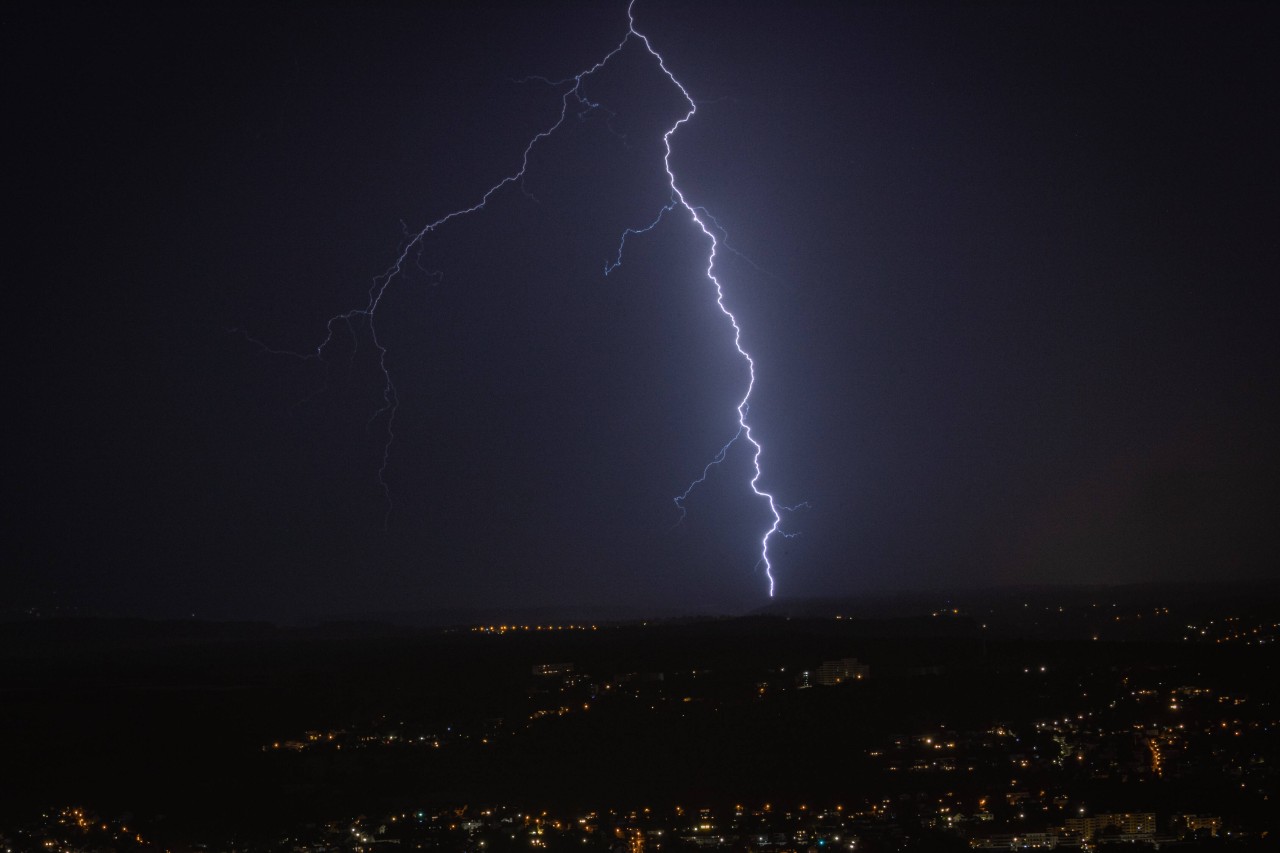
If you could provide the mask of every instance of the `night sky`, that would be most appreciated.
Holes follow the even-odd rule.
[[[755,561],[769,513],[747,488],[749,455],[740,443],[679,514],[672,501],[732,435],[746,374],[703,272],[708,244],[680,211],[628,244],[621,269],[602,275],[624,228],[647,225],[667,200],[660,133],[684,112],[679,94],[637,44],[621,52],[583,91],[600,105],[533,149],[525,182],[423,241],[379,306],[378,331],[400,398],[385,475],[390,507],[377,480],[387,422],[369,327],[337,322],[322,362],[267,351],[315,352],[330,317],[359,306],[411,234],[516,171],[527,140],[556,120],[562,90],[527,77],[566,78],[601,59],[627,33],[624,2],[578,4],[278,3],[31,4],[5,13],[0,32],[8,103],[5,526],[1,597],[7,614],[28,607],[108,614],[309,619],[329,614],[527,605],[612,605],[731,613],[765,605],[767,584]],[[1274,25],[1267,3],[636,3],[636,22],[699,103],[697,116],[674,137],[673,167],[690,200],[713,213],[740,254],[722,253],[717,269],[759,370],[750,418],[764,447],[762,485],[786,504],[809,502],[784,520],[798,538],[773,541],[780,597],[985,585],[1274,577],[1277,573],[1277,151]]]

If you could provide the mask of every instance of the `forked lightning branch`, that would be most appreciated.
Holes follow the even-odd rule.
[[[684,114],[663,132],[664,164],[671,199],[647,226],[626,229],[620,237],[616,258],[604,266],[606,275],[621,264],[628,237],[640,237],[652,230],[665,215],[683,212],[708,242],[704,276],[732,332],[731,343],[748,369],[748,382],[736,407],[737,431],[675,501],[683,520],[686,499],[726,457],[730,448],[740,440],[750,447],[751,460],[750,490],[768,509],[769,521],[760,534],[758,567],[763,569],[771,597],[776,587],[769,547],[773,537],[793,535],[782,531],[782,513],[792,508],[780,504],[771,493],[761,488],[763,446],[754,434],[749,417],[750,403],[756,380],[755,362],[743,345],[740,322],[726,305],[724,288],[715,270],[720,243],[705,211],[692,203],[681,189],[671,163],[673,138],[697,113],[697,103],[644,33],[636,28],[632,0],[627,9],[627,31],[620,41],[596,63],[568,78],[548,83],[564,89],[558,118],[532,137],[525,147],[517,169],[488,188],[473,205],[448,212],[410,235],[395,260],[372,283],[366,304],[329,318],[325,337],[311,353],[287,353],[303,359],[322,359],[334,338],[335,324],[365,324],[377,353],[382,379],[382,403],[370,421],[385,417],[385,439],[378,478],[385,495],[390,497],[385,475],[395,437],[395,419],[398,402],[397,389],[387,363],[387,350],[378,333],[377,316],[385,293],[399,277],[407,260],[425,240],[453,220],[483,211],[498,192],[521,182],[529,168],[531,152],[544,140],[556,133],[570,115],[576,116],[600,108],[585,92],[586,83],[627,47],[644,50],[688,105]]]

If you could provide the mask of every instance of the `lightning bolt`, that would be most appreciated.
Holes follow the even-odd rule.
[[[775,535],[792,536],[782,530],[782,513],[807,505],[785,506],[761,487],[763,445],[755,438],[748,416],[756,379],[754,359],[743,346],[740,322],[726,305],[724,287],[715,273],[716,260],[723,243],[716,232],[724,229],[704,209],[691,204],[679,186],[671,164],[673,136],[697,114],[697,104],[688,90],[675,76],[648,37],[636,27],[633,0],[627,6],[628,31],[617,44],[596,63],[570,77],[555,81],[539,76],[525,78],[556,87],[565,87],[557,120],[531,138],[523,150],[518,169],[489,187],[474,204],[447,213],[413,233],[407,233],[403,248],[384,272],[373,279],[365,305],[337,314],[327,322],[325,336],[312,352],[283,351],[271,348],[241,330],[234,330],[268,353],[323,361],[326,351],[335,340],[335,326],[345,325],[357,340],[356,327],[364,326],[375,349],[383,380],[382,405],[370,416],[370,425],[385,416],[385,441],[377,479],[388,502],[384,525],[391,512],[390,490],[385,477],[395,439],[394,424],[398,403],[397,390],[387,363],[388,350],[377,334],[376,314],[390,285],[401,276],[405,264],[430,235],[452,221],[484,210],[496,193],[513,184],[523,185],[533,149],[556,132],[572,114],[581,117],[603,107],[586,96],[583,83],[602,69],[633,40],[639,43],[685,100],[688,110],[663,133],[664,153],[663,164],[672,198],[648,225],[623,231],[615,258],[604,265],[605,276],[621,265],[628,237],[641,236],[654,229],[668,215],[682,209],[709,242],[705,275],[716,296],[716,303],[733,328],[733,346],[748,368],[749,379],[744,393],[736,407],[738,429],[682,494],[674,499],[682,521],[687,513],[684,503],[694,489],[704,482],[740,439],[751,447],[751,491],[766,504],[771,520],[760,539],[760,557],[756,565],[763,568],[771,598],[776,586],[768,544]]]
[[[774,594],[776,585],[769,553],[769,541],[777,534],[788,536],[782,529],[782,512],[797,508],[780,505],[774,495],[760,487],[762,446],[754,436],[748,415],[756,380],[755,361],[742,344],[742,330],[737,318],[726,305],[723,285],[715,273],[715,264],[721,243],[714,230],[708,226],[707,221],[715,222],[703,210],[691,204],[679,186],[671,164],[673,136],[697,114],[697,104],[689,92],[668,67],[664,58],[653,46],[648,37],[637,29],[633,12],[635,0],[628,4],[628,32],[622,43],[635,36],[656,61],[662,72],[681,93],[688,105],[687,112],[666,130],[663,137],[665,151],[663,163],[672,195],[672,202],[661,210],[653,222],[640,229],[629,229],[623,233],[615,262],[606,268],[606,274],[620,263],[627,236],[644,233],[655,227],[665,215],[678,207],[683,208],[710,244],[705,275],[715,290],[717,305],[733,327],[733,345],[748,367],[749,379],[744,393],[736,407],[738,430],[705,467],[702,473],[675,501],[683,519],[685,512],[684,502],[695,488],[706,480],[712,469],[724,461],[731,446],[741,439],[751,446],[753,472],[749,485],[754,494],[766,503],[772,521],[760,538],[760,556],[757,566],[763,566],[771,598]]]

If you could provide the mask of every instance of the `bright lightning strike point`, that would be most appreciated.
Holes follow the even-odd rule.
[[[633,40],[639,42],[687,103],[687,111],[663,132],[663,164],[672,198],[648,225],[624,230],[614,259],[604,264],[605,276],[620,266],[628,237],[645,235],[656,227],[666,215],[682,208],[709,243],[705,276],[715,293],[717,306],[732,326],[734,348],[748,368],[748,385],[736,407],[738,430],[680,495],[674,499],[683,521],[686,499],[726,457],[731,447],[741,439],[751,447],[752,472],[749,488],[767,507],[771,521],[760,537],[758,566],[763,566],[771,598],[777,586],[768,550],[774,535],[793,536],[782,530],[782,513],[807,505],[786,506],[779,503],[773,494],[761,488],[763,447],[754,435],[748,416],[756,380],[755,361],[742,344],[742,330],[737,318],[726,305],[723,285],[714,271],[721,242],[715,231],[724,231],[704,209],[691,204],[679,186],[671,164],[673,136],[697,114],[697,104],[685,86],[678,80],[647,36],[636,28],[633,0],[627,6],[628,29],[622,39],[596,63],[570,77],[555,82],[543,77],[527,78],[566,88],[561,97],[561,106],[557,120],[531,138],[522,152],[519,168],[488,188],[474,204],[447,213],[407,236],[404,246],[391,265],[372,281],[366,304],[336,315],[329,319],[324,337],[312,353],[287,352],[273,349],[245,334],[246,338],[270,353],[321,360],[334,338],[334,324],[343,323],[354,332],[357,323],[367,326],[383,378],[383,404],[371,415],[370,424],[386,415],[385,439],[378,480],[387,499],[387,519],[391,513],[390,492],[385,476],[395,438],[393,427],[398,404],[396,387],[387,364],[387,349],[378,336],[376,318],[384,294],[400,275],[407,260],[426,238],[453,220],[484,210],[495,194],[510,185],[523,183],[534,147],[555,133],[571,114],[571,105],[577,104],[579,117],[602,107],[583,94],[584,82],[602,69]]]

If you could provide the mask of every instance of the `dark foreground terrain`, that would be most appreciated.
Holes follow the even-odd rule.
[[[217,849],[345,849],[384,843],[443,849],[558,847],[820,849],[1008,849],[1021,846],[1266,846],[1280,827],[1280,677],[1275,640],[1280,619],[1275,586],[1245,588],[1042,590],[789,605],[742,618],[619,623],[501,620],[432,628],[349,622],[299,628],[237,623],[27,619],[0,624],[0,839],[8,849],[186,849],[203,842]]]

